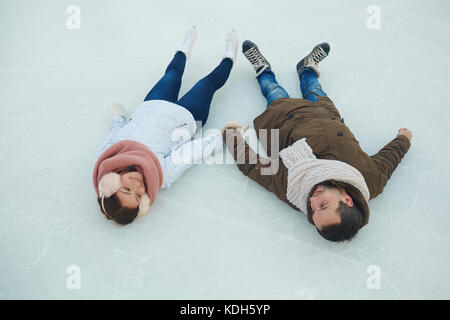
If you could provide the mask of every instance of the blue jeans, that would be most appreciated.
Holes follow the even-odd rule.
[[[271,69],[266,69],[262,74],[257,77],[259,83],[261,91],[268,103],[267,106],[268,106],[275,100],[281,98],[289,98],[289,96],[282,86],[280,86],[276,80],[275,75]],[[319,82],[316,74],[313,70],[309,68],[305,68],[299,75],[300,83],[300,88],[304,99],[314,102],[317,102],[317,96],[327,96],[325,92],[323,91]]]
[[[178,96],[180,89],[184,70],[186,62],[186,57],[184,53],[178,51],[166,69],[165,74],[150,91],[143,101],[154,100],[164,100],[175,103],[185,108],[191,112],[196,121],[201,121],[203,126],[207,120],[212,99],[215,92],[224,85],[230,74],[233,63],[230,58],[223,59],[219,65],[208,75],[196,83],[182,98],[178,100]]]

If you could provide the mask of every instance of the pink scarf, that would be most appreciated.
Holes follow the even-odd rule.
[[[146,187],[146,191],[150,199],[150,204],[153,203],[163,183],[163,178],[161,166],[159,161],[155,154],[151,150],[141,143],[130,140],[124,140],[114,144],[102,153],[96,163],[93,174],[93,182],[97,195],[99,191],[98,187],[100,179],[106,174],[110,172],[116,172],[129,166],[134,165],[139,172],[143,174]]]

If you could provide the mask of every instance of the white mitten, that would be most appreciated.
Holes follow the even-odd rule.
[[[113,116],[117,115],[121,115],[121,116],[125,117],[125,110],[124,106],[121,103],[117,102],[113,102],[115,103],[111,103],[110,107],[110,111],[112,115]]]

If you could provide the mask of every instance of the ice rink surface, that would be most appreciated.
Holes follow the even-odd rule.
[[[449,77],[450,1],[437,1],[324,1],[131,1],[50,1],[0,0],[0,149],[0,299],[407,299],[450,299],[450,202],[449,189],[450,85]],[[199,35],[184,75],[181,95],[218,64],[223,54],[225,34],[234,27],[241,42],[246,39],[254,41],[269,60],[280,84],[294,97],[301,97],[294,65],[318,43],[328,41],[331,46],[330,56],[320,64],[322,87],[336,105],[365,152],[372,155],[395,137],[399,128],[408,127],[413,133],[412,146],[380,195],[370,202],[371,219],[352,242],[336,244],[323,239],[301,214],[243,175],[235,165],[196,165],[168,190],[161,191],[150,214],[125,227],[119,227],[100,214],[91,180],[96,150],[110,127],[109,103],[120,100],[130,114],[162,75],[188,27],[196,24]],[[228,82],[215,96],[206,128],[221,128],[229,119],[249,123],[266,108],[252,68],[240,51]],[[370,29],[373,17],[372,4],[379,8],[380,29]],[[72,5],[80,9],[79,29],[74,29]],[[73,289],[74,276],[81,287]]]

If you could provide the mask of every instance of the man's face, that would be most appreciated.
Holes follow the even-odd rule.
[[[340,215],[337,211],[339,206],[339,202],[342,201],[352,208],[353,204],[352,198],[348,195],[344,189],[331,188],[320,185],[316,188],[313,194],[309,200],[313,214],[312,215],[312,219],[316,227],[320,230],[324,227],[341,223],[341,219]]]
[[[138,172],[128,172],[120,175],[121,183],[121,188],[116,192],[116,196],[117,196],[121,204],[126,207],[131,209],[136,208],[139,206],[141,199],[145,192],[145,187],[142,174]]]

